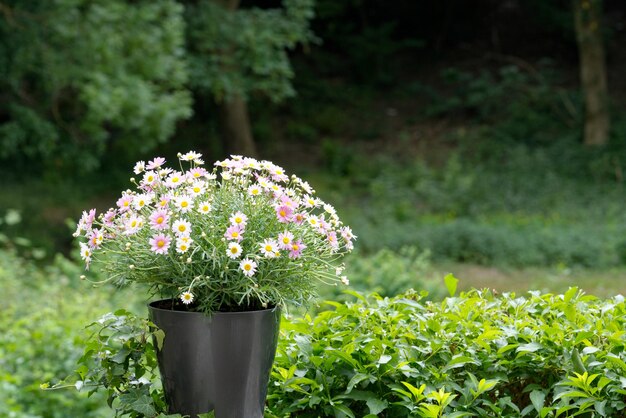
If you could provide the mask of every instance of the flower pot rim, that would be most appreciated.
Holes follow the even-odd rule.
[[[203,312],[191,311],[184,311],[172,309],[166,309],[154,306],[154,304],[165,301],[169,301],[173,299],[160,299],[149,302],[147,305],[148,308],[153,310],[160,311],[173,312],[177,314],[187,314],[208,316],[219,315],[248,315],[252,314],[257,313],[273,312],[280,309],[279,305],[262,309],[249,310],[243,311],[235,311],[231,312],[215,311],[208,315]]]

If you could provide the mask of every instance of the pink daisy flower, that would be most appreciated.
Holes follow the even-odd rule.
[[[151,227],[156,230],[161,230],[168,229],[169,216],[166,210],[161,209],[155,211],[150,215],[149,219]]]
[[[302,252],[306,247],[306,245],[299,240],[297,241],[292,242],[289,254],[289,257],[294,259],[299,258]]]
[[[330,245],[333,249],[337,249],[339,245],[339,244],[337,240],[337,236],[335,231],[331,231],[327,233],[327,240]]]
[[[291,232],[287,231],[283,231],[285,232],[279,234],[278,239],[278,243],[281,249],[291,250],[291,247],[294,236]]]
[[[293,209],[290,207],[285,205],[281,205],[281,206],[276,207],[276,214],[279,221],[283,223],[290,223],[293,217]]]
[[[106,226],[113,226],[113,222],[116,215],[116,210],[111,208],[104,214],[103,219],[103,224]]]
[[[227,230],[224,236],[227,240],[232,241],[234,240],[238,242],[242,241],[243,239],[244,228],[243,228],[238,225],[231,225]]]
[[[96,214],[96,209],[92,209],[88,212],[84,211],[83,212],[81,219],[79,223],[82,224],[83,229],[87,229],[91,228],[92,225],[95,220]]]
[[[119,208],[119,213],[123,213],[131,209],[132,204],[134,199],[131,195],[128,195],[124,194],[123,196],[118,199],[116,203]]]
[[[305,221],[305,214],[298,212],[299,213],[294,213],[293,216],[292,220],[295,224],[300,225]]]
[[[151,247],[151,251],[157,254],[166,254],[169,248],[172,239],[168,236],[163,234],[155,234],[149,241]]]
[[[103,233],[98,229],[94,229],[89,233],[88,238],[88,245],[92,248],[99,248],[99,247],[102,242],[104,238]]]
[[[165,163],[165,159],[162,157],[156,157],[147,164],[145,168],[148,170],[152,170],[156,169],[160,167]]]
[[[295,201],[291,199],[291,197],[286,194],[283,194],[280,198],[281,203],[283,206],[287,206],[293,209],[295,209],[298,207],[298,203]]]
[[[192,179],[197,180],[201,178],[206,176],[208,174],[207,170],[201,167],[197,167],[188,171],[188,177]]]

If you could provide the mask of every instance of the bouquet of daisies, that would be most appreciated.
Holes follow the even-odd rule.
[[[123,192],[115,207],[97,216],[94,209],[83,213],[74,235],[87,239],[80,243],[81,256],[88,270],[91,262],[98,261],[108,280],[121,285],[134,282],[148,284],[155,294],[176,300],[179,308],[205,312],[258,309],[273,305],[300,304],[314,296],[317,281],[349,284],[339,259],[352,250],[355,237],[349,227],[342,224],[333,207],[317,198],[309,184],[294,175],[288,176],[282,168],[270,162],[236,156],[217,162],[211,172],[203,167],[202,156],[194,151],[179,155],[180,164],[177,169],[164,167],[164,158],[156,158],[147,163],[140,161],[134,167],[135,174],[142,176],[140,180],[131,179],[137,189]]]

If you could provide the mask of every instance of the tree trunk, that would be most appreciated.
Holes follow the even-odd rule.
[[[576,32],[579,52],[581,86],[584,97],[585,110],[584,131],[584,145],[597,146],[606,144],[609,138],[610,120],[608,105],[607,78],[606,72],[604,50],[602,35],[600,28],[602,15],[602,0],[573,0]]]
[[[236,154],[251,157],[257,157],[256,145],[253,138],[249,116],[247,103],[241,96],[237,96],[225,99],[219,106],[220,121],[224,144],[224,149],[230,154]],[[240,0],[214,0],[215,2],[231,12],[235,13],[239,6]]]
[[[225,149],[228,153],[241,155],[249,157],[257,157],[256,147],[253,139],[248,112],[247,102],[239,95],[219,104],[221,128],[225,145]]]

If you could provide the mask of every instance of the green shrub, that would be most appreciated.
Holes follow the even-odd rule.
[[[365,254],[357,252],[348,256],[345,263],[346,267],[345,272],[350,281],[350,288],[360,292],[369,293],[374,292],[384,297],[397,295],[411,289],[424,289],[428,291],[430,297],[439,298],[443,297],[443,289],[439,281],[427,276],[427,272],[431,265],[430,258],[430,250],[419,251],[414,247],[404,247],[397,250],[384,248],[372,254]],[[340,287],[322,286],[319,290],[321,299],[328,300],[342,301],[350,298]]]
[[[314,318],[307,316],[283,323],[281,340],[272,376],[273,382],[269,396],[269,409],[274,417],[316,417],[325,416],[348,417],[450,417],[477,416],[521,417],[526,416],[557,417],[576,416],[626,417],[625,395],[626,367],[625,343],[626,305],[622,296],[607,300],[600,300],[572,288],[563,295],[531,293],[525,298],[509,293],[497,298],[487,291],[473,291],[435,303],[422,301],[422,296],[412,291],[392,299],[359,296],[356,303],[327,302],[335,310],[322,312]]]

